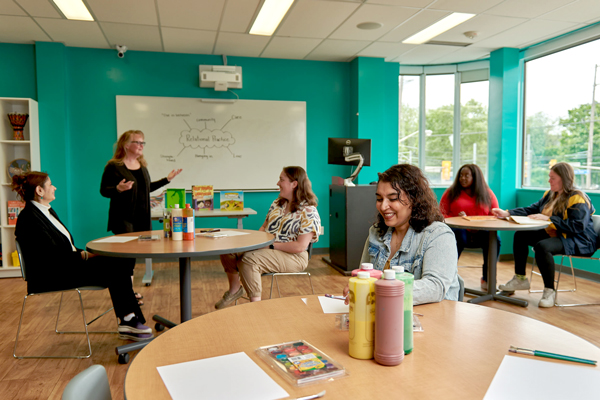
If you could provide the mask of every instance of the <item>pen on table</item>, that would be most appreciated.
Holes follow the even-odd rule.
[[[342,296],[336,296],[329,294],[325,294],[325,297],[332,298],[332,299],[345,300],[346,298]]]
[[[542,351],[519,348],[514,346],[510,346],[509,351],[514,353],[531,355],[536,356],[549,358],[562,360],[581,363],[593,365],[597,365],[597,361],[586,359],[579,358],[568,356],[552,353]]]

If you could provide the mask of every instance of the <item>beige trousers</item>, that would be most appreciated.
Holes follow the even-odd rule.
[[[263,273],[278,272],[300,272],[306,269],[308,265],[308,251],[294,254],[272,249],[260,249],[241,253],[237,253],[222,255],[220,256],[221,262],[226,272],[230,274],[239,272],[241,283],[250,297],[261,297],[262,291],[262,285],[261,276]]]

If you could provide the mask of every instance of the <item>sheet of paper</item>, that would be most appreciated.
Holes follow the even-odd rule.
[[[111,236],[113,237],[108,237],[103,239],[95,240],[94,243],[123,243],[138,239],[138,237],[136,236]]]
[[[538,220],[532,219],[526,216],[510,216],[512,217],[508,217],[515,222],[520,224],[535,225],[549,225],[549,221]]]
[[[349,313],[349,305],[345,305],[343,300],[329,298],[324,296],[318,296],[319,300],[324,313]]]
[[[250,233],[246,232],[234,231],[224,230],[226,231],[221,231],[221,233],[225,233],[228,236],[233,236],[246,235]]]
[[[173,400],[195,400],[200,398],[209,399],[225,399],[238,400],[242,399],[257,400],[273,400],[285,398],[290,395],[243,352],[211,358],[164,366],[157,367],[159,373]]]
[[[540,357],[529,358],[506,355],[503,360],[483,400],[502,400],[507,399],[516,400],[545,399],[543,400],[586,399],[598,398],[600,391],[600,370],[592,367],[574,363],[567,364],[550,361],[541,361]]]
[[[305,304],[307,305],[307,298],[301,298],[301,299],[304,303]]]

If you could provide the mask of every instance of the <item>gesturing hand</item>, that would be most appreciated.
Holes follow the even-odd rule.
[[[132,181],[126,181],[124,178],[117,186],[117,190],[120,192],[126,191],[131,189],[134,182]]]
[[[180,174],[182,171],[182,169],[174,169],[168,174],[167,178],[169,182],[171,182],[173,178]]]

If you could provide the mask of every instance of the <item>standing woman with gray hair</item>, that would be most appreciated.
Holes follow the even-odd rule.
[[[538,220],[549,221],[550,225],[545,228],[535,231],[523,231],[515,233],[514,238],[513,250],[515,263],[515,275],[510,281],[503,285],[499,285],[500,290],[512,292],[516,290],[526,290],[530,289],[530,283],[526,277],[526,268],[529,246],[533,246],[536,261],[544,282],[543,296],[539,303],[539,307],[553,307],[555,302],[554,278],[555,274],[555,265],[553,256],[557,254],[591,256],[596,250],[597,236],[593,228],[592,216],[595,210],[588,196],[574,187],[574,169],[567,163],[561,162],[554,165],[549,172],[549,178],[550,190],[546,191],[540,200],[526,207],[516,208],[511,210],[493,209],[494,215],[498,217],[523,216]]]

